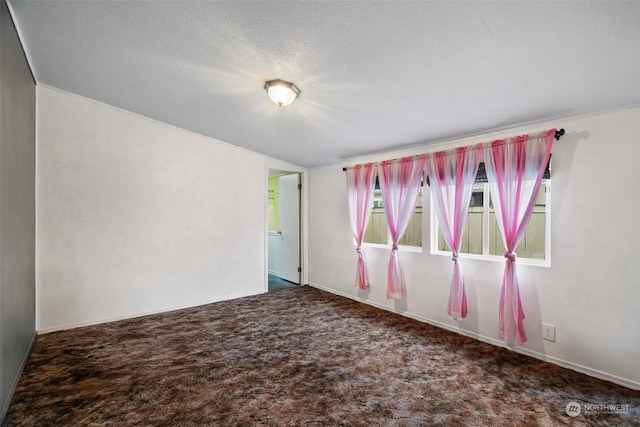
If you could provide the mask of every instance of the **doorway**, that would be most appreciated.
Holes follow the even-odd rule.
[[[291,172],[269,169],[269,175],[268,198],[267,202],[268,210],[268,291],[277,290],[289,287],[295,287],[301,283],[301,223],[300,219],[301,213],[301,175],[297,172]]]

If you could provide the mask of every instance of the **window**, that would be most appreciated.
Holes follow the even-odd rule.
[[[483,255],[483,226],[485,187],[486,185],[488,190],[488,184],[479,184],[475,183],[470,201],[470,207],[467,216],[467,224],[464,232],[460,249],[460,253]],[[438,238],[437,245],[437,251],[450,253],[449,249],[445,241],[437,221],[435,211],[432,210],[433,226],[437,228],[437,234]]]
[[[368,244],[387,245],[391,244],[382,194],[377,177],[376,179],[371,215],[365,233],[363,241]],[[422,247],[422,194],[423,188],[421,185],[418,199],[414,213],[410,221],[406,231],[401,240],[398,242],[399,246]]]
[[[465,231],[463,235],[460,252],[474,258],[479,258],[503,260],[504,247],[498,226],[483,163],[481,163],[471,198]],[[539,191],[532,216],[527,228],[525,235],[516,249],[518,259],[528,264],[550,266],[550,218],[549,214],[550,202],[550,174],[547,166]],[[431,217],[432,253],[443,254],[451,254],[445,242],[436,217],[435,212],[432,207]]]
[[[385,213],[381,190],[377,179],[376,177],[376,182],[373,199],[373,205],[370,218],[365,231],[364,240],[365,243],[379,244],[386,245],[388,236],[388,232],[387,221]]]

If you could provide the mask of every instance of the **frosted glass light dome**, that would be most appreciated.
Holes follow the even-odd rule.
[[[264,87],[267,92],[269,97],[274,103],[280,107],[290,105],[297,97],[300,93],[299,88],[295,84],[282,80],[279,79],[266,82]]]

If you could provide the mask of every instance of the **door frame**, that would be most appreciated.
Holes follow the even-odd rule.
[[[301,187],[300,194],[300,208],[299,212],[300,218],[299,249],[300,265],[300,286],[308,284],[308,250],[308,244],[307,240],[308,230],[308,225],[307,221],[308,215],[308,169],[299,167],[288,164],[275,162],[266,165],[265,174],[263,199],[264,213],[264,288],[264,292],[268,292],[268,267],[269,263],[268,236],[268,184],[269,176],[271,171],[276,171],[284,173],[298,173]]]

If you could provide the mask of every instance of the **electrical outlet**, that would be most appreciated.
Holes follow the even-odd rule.
[[[555,327],[554,325],[546,324],[542,323],[542,339],[550,341],[555,342]]]

